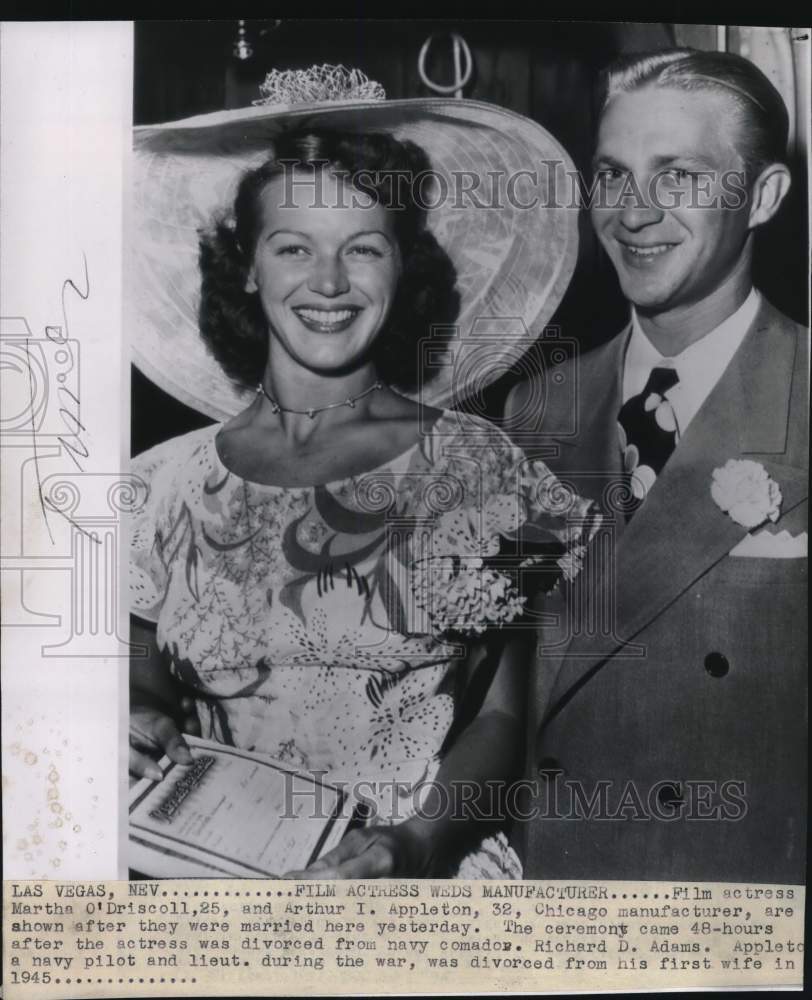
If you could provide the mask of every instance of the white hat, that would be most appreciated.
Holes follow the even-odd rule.
[[[429,227],[456,267],[461,302],[458,337],[452,339],[444,367],[422,388],[422,402],[448,407],[494,380],[524,354],[556,309],[572,276],[577,254],[577,209],[556,196],[573,164],[562,146],[540,124],[492,104],[447,98],[369,100],[370,86],[338,89],[344,99],[292,105],[290,89],[280,88],[289,103],[255,106],[134,129],[133,350],[135,363],[147,377],[178,400],[219,420],[235,414],[249,403],[208,352],[197,328],[200,281],[198,265],[199,232],[231,208],[241,174],[269,158],[275,134],[289,127],[385,133],[417,143],[429,156],[441,198],[427,213]],[[302,74],[271,74],[278,81],[301,79]],[[329,68],[357,83],[360,74]],[[476,183],[480,182],[474,197],[462,190]]]

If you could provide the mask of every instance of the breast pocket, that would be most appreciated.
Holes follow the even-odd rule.
[[[806,587],[808,574],[808,557],[788,558],[756,557],[747,556],[727,556],[712,570],[714,579],[721,584],[743,588]]]

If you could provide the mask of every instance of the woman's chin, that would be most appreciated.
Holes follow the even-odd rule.
[[[327,349],[316,351],[299,352],[291,355],[294,361],[304,372],[328,379],[342,378],[351,375],[368,365],[370,360],[369,351],[366,347],[360,350],[334,349]],[[273,368],[273,356],[269,363]]]
[[[353,358],[348,360],[344,359],[337,359],[309,361],[301,365],[305,370],[315,376],[326,379],[337,379],[349,376],[363,368],[366,363],[366,358],[359,359]]]

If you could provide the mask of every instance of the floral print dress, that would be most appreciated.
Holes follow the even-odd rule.
[[[132,521],[131,611],[156,625],[158,647],[167,653],[172,673],[195,697],[203,737],[269,755],[298,769],[326,772],[325,780],[374,783],[385,790],[372,798],[377,822],[406,818],[416,798],[402,790],[432,777],[461,698],[462,633],[474,634],[519,612],[522,600],[499,575],[483,569],[482,559],[498,551],[500,542],[531,519],[550,520],[572,559],[583,534],[583,504],[556,500],[555,480],[540,462],[530,465],[502,432],[484,419],[446,410],[410,449],[374,470],[319,486],[289,487],[257,484],[238,477],[222,465],[215,443],[218,426],[205,428],[163,443],[134,459],[133,471],[143,481],[145,498]],[[518,861],[501,837],[487,840],[483,866],[462,866],[467,877],[519,876]]]

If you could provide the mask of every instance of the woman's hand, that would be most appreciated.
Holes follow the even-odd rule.
[[[352,831],[331,851],[304,870],[289,872],[283,877],[299,879],[337,879],[382,878],[403,876],[418,877],[430,875],[436,860],[436,847],[428,829],[418,820],[409,820],[393,826],[374,826]]]
[[[155,760],[166,754],[176,763],[184,765],[192,763],[192,756],[174,718],[163,709],[144,704],[131,706],[129,739],[130,743],[129,772],[136,777],[146,777],[158,781],[162,779],[162,773]],[[191,735],[199,735],[199,730],[193,698],[183,697],[180,704],[183,720],[182,725],[183,731]]]

